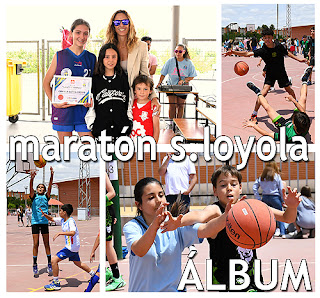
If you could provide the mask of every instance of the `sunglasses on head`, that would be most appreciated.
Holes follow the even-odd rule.
[[[128,20],[130,19],[125,19],[121,20],[114,20],[113,23],[115,26],[119,26],[121,23],[121,21],[123,25],[128,25],[130,21]]]
[[[185,51],[183,50],[176,50],[173,52],[178,53],[183,53]]]

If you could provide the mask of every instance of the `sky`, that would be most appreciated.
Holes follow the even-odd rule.
[[[134,23],[136,29],[143,29],[154,39],[166,39],[171,38],[172,16],[172,5],[155,6],[139,5],[131,6],[123,5],[119,6],[103,5],[96,5],[97,1],[93,1],[91,5],[64,6],[63,10],[59,5],[50,5],[44,6],[38,5],[34,6],[30,5],[26,6],[7,6],[6,11],[6,40],[37,40],[42,39],[53,40],[61,39],[60,27],[69,29],[73,21],[78,18],[82,18],[89,22],[91,29],[91,34],[92,38],[96,38],[101,29],[105,28],[109,22],[110,18],[114,12],[120,9],[125,9],[130,15]],[[216,19],[216,10],[215,6],[192,5],[194,6],[180,6],[180,37],[197,38],[215,38],[217,25],[211,22]],[[20,23],[16,20],[28,20],[23,23],[23,31]],[[201,22],[198,21],[195,15],[201,16]]]
[[[71,153],[71,161],[69,162],[64,161],[60,162],[48,162],[46,166],[38,171],[34,181],[34,187],[40,183],[42,183],[43,177],[43,168],[45,171],[45,182],[48,183],[50,176],[50,166],[52,166],[54,170],[54,183],[57,181],[61,181],[79,178],[79,173],[80,161],[76,153]],[[29,181],[29,178],[27,178],[9,188],[9,190],[18,191],[25,191],[25,186],[29,186]],[[95,177],[99,176],[99,162],[90,162],[90,176]],[[19,174],[9,182],[11,184],[27,176],[24,174]],[[7,173],[6,177],[7,181],[11,178],[15,171],[13,168],[12,170]],[[57,189],[53,188],[52,194],[57,194]],[[9,158],[7,153],[7,160]],[[28,188],[29,193],[29,187]]]
[[[234,5],[222,5],[221,12],[222,10],[222,15],[221,20],[223,28],[224,27],[231,23],[238,23],[239,27],[244,27],[248,24],[255,24],[257,27],[265,24],[269,26],[273,23],[276,28],[277,19],[276,17],[277,9],[276,4],[236,4]],[[315,16],[314,12],[315,6],[312,4],[291,4],[291,25],[294,26],[315,24]],[[279,4],[278,15],[278,28],[280,29],[286,26],[286,4]]]

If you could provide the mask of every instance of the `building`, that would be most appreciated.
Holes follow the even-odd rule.
[[[70,178],[72,179],[64,179],[63,181],[59,181],[55,180],[54,183],[58,188],[58,193],[59,201],[65,204],[72,204],[75,211],[78,206],[78,179]],[[91,199],[91,215],[95,216],[99,216],[99,177],[90,177]],[[75,216],[78,213],[74,212]]]

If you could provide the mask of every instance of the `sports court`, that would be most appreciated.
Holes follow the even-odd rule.
[[[284,239],[277,237],[270,240],[269,243],[257,250],[258,259],[261,259],[262,273],[264,280],[264,284],[270,283],[270,275],[271,259],[278,259],[278,283],[274,290],[276,292],[282,292],[280,289],[284,266],[286,259],[290,259],[296,275],[301,260],[306,260],[312,288],[312,291],[315,291],[315,238],[307,238],[305,234],[303,239]],[[209,259],[209,246],[207,240],[205,239],[202,244],[196,245],[198,253],[193,259],[196,268],[205,292],[206,290],[206,259]],[[127,286],[117,291],[126,292],[128,288],[129,276],[129,255],[127,255],[126,259],[119,261],[120,272],[127,284]],[[188,248],[183,251],[182,258],[182,273],[188,260],[189,249]],[[198,292],[195,286],[187,286],[187,292]],[[288,292],[295,292],[290,281],[289,280]],[[299,292],[306,292],[303,282],[300,285]],[[122,240],[122,245],[125,246],[125,239],[123,235]],[[126,215],[134,215],[134,212],[126,212]],[[192,208],[193,211],[198,208]]]
[[[241,57],[229,56],[227,57],[222,57],[222,112],[222,135],[226,135],[232,137],[236,135],[241,137],[243,143],[246,143],[249,136],[253,135],[259,138],[261,135],[252,128],[242,128],[243,119],[249,119],[254,108],[256,96],[246,85],[249,80],[262,90],[264,79],[262,75],[262,70],[264,66],[264,62],[262,62],[260,67],[256,67],[261,58],[247,57]],[[269,93],[266,97],[271,106],[279,112],[285,119],[290,118],[295,107],[292,103],[286,101],[284,96],[288,95],[284,89],[280,89],[276,82],[275,87],[276,90]],[[285,57],[285,65],[288,76],[292,78],[293,83],[292,88],[295,92],[297,98],[299,98],[301,83],[300,79],[307,65],[299,62],[291,58]],[[311,122],[309,133],[306,137],[308,143],[315,144],[315,85],[308,86],[307,113],[310,118]],[[278,132],[275,128],[264,109],[261,107],[258,113],[258,125],[263,129],[269,131]],[[238,76],[234,71],[234,64],[239,61],[243,61],[247,63],[249,67],[249,72],[243,76]],[[313,82],[315,78],[315,72],[313,72],[312,78]]]
[[[31,227],[18,227],[17,220],[17,216],[7,216],[7,262],[6,266],[7,272],[7,292],[45,292],[43,286],[50,283],[53,277],[49,277],[46,271],[47,261],[41,235],[40,240],[38,260],[38,266],[40,274],[38,278],[33,278],[32,265],[32,249],[33,245],[32,240]],[[97,270],[99,262],[99,252],[96,253],[96,259],[93,263],[89,263],[90,254],[94,242],[97,236],[99,229],[99,217],[93,217],[88,221],[77,221],[76,215],[75,218],[80,236],[81,246],[79,254],[82,262],[86,263],[92,270]],[[82,292],[86,289],[90,275],[67,260],[64,260],[59,263],[59,273],[61,288],[60,292]],[[59,236],[53,243],[52,239],[55,234],[61,231],[61,226],[49,226],[50,236],[50,244],[52,256],[65,246],[64,236]],[[99,292],[99,284],[93,288],[92,292]]]

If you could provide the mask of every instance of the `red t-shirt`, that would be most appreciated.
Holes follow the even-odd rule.
[[[135,140],[138,136],[153,136],[153,121],[152,116],[153,112],[151,108],[151,100],[142,107],[140,109],[137,104],[137,100],[134,100],[132,111],[133,115],[133,126],[132,131],[130,137]]]

